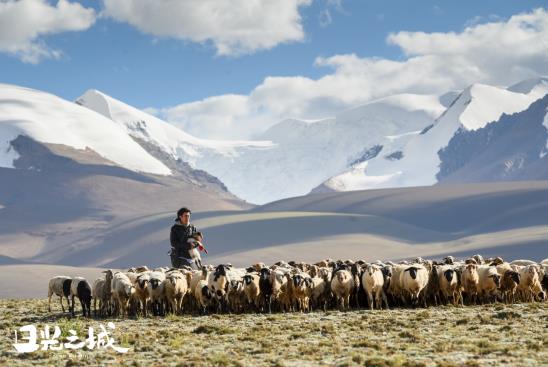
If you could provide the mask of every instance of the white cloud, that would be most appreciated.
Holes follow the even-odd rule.
[[[387,43],[400,47],[405,55],[403,62],[380,58],[361,58],[353,54],[337,55],[326,58],[317,58],[315,66],[331,68],[331,72],[317,80],[303,77],[268,77],[248,95],[212,97],[201,101],[164,109],[162,113],[167,119],[200,137],[231,138],[248,138],[285,118],[315,119],[332,116],[339,111],[374,99],[397,93],[443,93],[450,90],[459,89],[476,82],[480,82],[498,85],[508,85],[533,76],[548,75],[548,12],[542,9],[516,15],[505,21],[498,21],[471,26],[458,33],[451,32],[445,33],[399,32],[387,36]]]
[[[281,43],[298,41],[302,41],[305,36],[301,22],[302,20],[299,11],[301,7],[310,5],[312,0],[190,0],[175,1],[171,0],[103,0],[104,6],[103,15],[130,24],[145,33],[160,37],[169,37],[201,43],[212,42],[219,55],[235,55],[249,53],[262,49],[269,49]]]
[[[66,0],[59,0],[54,6],[46,0],[1,0],[0,5],[0,51],[19,57],[23,61],[29,63],[36,63],[45,58],[58,58],[62,55],[61,51],[49,48],[41,37],[47,35],[69,31],[79,31],[87,29],[95,22],[95,11],[91,8],[85,8],[81,4],[70,2]]]

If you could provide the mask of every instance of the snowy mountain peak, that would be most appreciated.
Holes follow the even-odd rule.
[[[448,110],[455,109],[460,110],[459,120],[463,127],[469,130],[475,130],[484,126],[489,122],[498,120],[503,113],[510,114],[521,111],[531,104],[536,98],[525,94],[512,92],[508,90],[483,84],[476,83],[464,89],[460,96]]]
[[[451,139],[460,131],[475,131],[494,121],[499,121],[503,114],[509,115],[526,110],[537,98],[546,82],[544,78],[540,78],[535,81],[527,81],[521,84],[521,91],[530,93],[524,93],[482,84],[473,84],[463,90],[436,121],[433,125],[419,134],[411,137],[403,146],[383,149],[383,153],[355,166],[349,166],[347,170],[325,181],[315,191],[330,190],[351,190],[408,186],[431,185],[437,183],[437,175],[440,169],[440,151],[447,147]],[[547,94],[548,89],[542,93]]]
[[[12,168],[14,155],[10,143],[20,135],[26,136],[43,143],[60,144],[79,149],[90,148],[98,154],[114,163],[131,170],[164,175],[170,175],[172,170],[151,155],[131,138],[127,134],[118,124],[100,114],[51,94],[40,91],[7,84],[0,84],[0,165]]]

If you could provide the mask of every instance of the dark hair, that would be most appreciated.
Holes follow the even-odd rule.
[[[182,208],[177,211],[177,219],[176,217],[175,221],[178,221],[180,216],[183,215],[183,214],[189,212],[187,213],[191,214],[191,210],[185,207]]]

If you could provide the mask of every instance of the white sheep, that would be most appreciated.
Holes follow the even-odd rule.
[[[428,283],[429,277],[427,269],[423,265],[415,264],[410,266],[406,266],[400,273],[400,281],[402,290],[405,295],[409,296],[412,305],[417,305],[421,293],[426,287]],[[425,308],[426,306],[426,297],[423,297],[424,303]]]
[[[112,292],[112,300],[116,307],[116,315],[122,314],[122,316],[127,316],[128,314],[129,303],[130,299],[135,292],[135,288],[133,284],[125,273],[121,272],[116,272],[113,276],[111,288]]]
[[[331,289],[335,297],[336,301],[339,306],[340,310],[350,310],[350,296],[354,290],[355,285],[354,282],[354,278],[350,271],[344,269],[340,269],[334,273],[333,277],[331,281]]]
[[[148,292],[153,313],[156,316],[164,314],[165,292],[165,286],[164,282],[166,278],[165,272],[155,270],[149,273],[149,277],[150,279],[147,286]]]
[[[183,298],[187,292],[188,286],[187,277],[182,273],[177,271],[173,271],[168,273],[164,282],[165,286],[165,294],[167,301],[171,306],[171,311],[176,314],[180,314],[182,311],[182,304]]]
[[[464,291],[468,298],[468,302],[472,303],[476,303],[478,299],[479,275],[477,270],[479,266],[476,264],[466,264],[462,272],[462,284]]]
[[[99,315],[102,316],[108,315],[110,310],[111,290],[111,286],[113,275],[113,271],[109,269],[101,272],[105,274],[105,278],[97,278],[93,284],[92,291],[92,296],[94,303],[94,315],[97,315],[97,300],[99,303]]]
[[[362,286],[367,295],[368,300],[370,309],[374,309],[374,304],[378,309],[382,309],[382,302],[384,301],[386,307],[388,310],[388,302],[386,296],[384,292],[384,278],[381,267],[375,265],[369,264],[365,266],[364,271],[362,275]]]
[[[453,265],[444,265],[437,268],[439,284],[439,288],[443,296],[446,304],[450,298],[455,306],[460,298],[461,299],[460,295],[459,286],[458,275]]]
[[[496,293],[499,286],[501,277],[498,272],[495,266],[482,265],[477,268],[479,278],[478,287],[478,293],[482,298],[482,302],[488,301],[492,302],[496,300]]]

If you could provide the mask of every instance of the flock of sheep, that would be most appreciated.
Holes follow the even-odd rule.
[[[392,262],[334,261],[329,259],[312,264],[281,261],[269,267],[260,262],[248,268],[236,268],[229,264],[205,266],[201,270],[158,268],[150,271],[146,266],[115,272],[111,270],[103,271],[105,276],[94,281],[92,286],[82,277],[57,276],[49,280],[49,308],[51,312],[51,296],[56,295],[60,297],[61,306],[64,312],[63,297],[67,300],[69,310],[74,317],[74,298],[79,298],[84,316],[91,316],[91,300],[94,304],[94,314],[102,316],[130,316],[164,315],[168,313],[244,312],[301,311],[334,308],[345,310],[367,306],[371,309],[380,308],[435,305],[451,303],[457,305],[499,302],[509,303],[542,301],[546,300],[548,284],[548,258],[539,263],[527,260],[505,261],[499,257],[485,260],[479,254],[465,260],[457,261],[450,255],[440,262],[418,258],[411,261]]]

